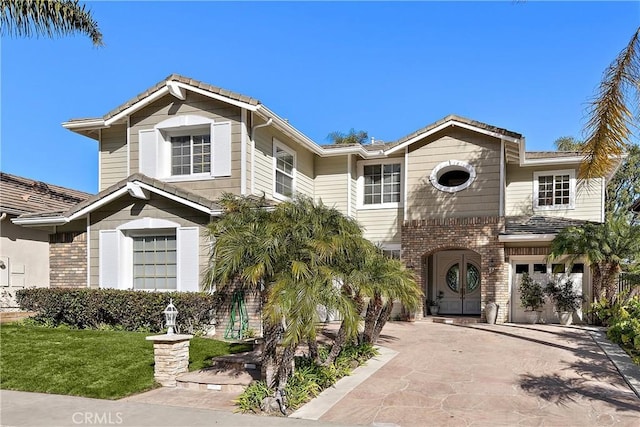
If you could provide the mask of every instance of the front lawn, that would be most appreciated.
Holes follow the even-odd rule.
[[[6,389],[81,396],[106,399],[116,399],[153,388],[153,343],[144,339],[151,333],[116,331],[76,330],[11,324],[0,327],[0,368],[1,388]],[[249,351],[250,347],[196,337],[191,342],[190,371],[209,366],[211,357],[243,351]]]

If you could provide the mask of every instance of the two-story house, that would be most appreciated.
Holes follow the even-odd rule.
[[[87,257],[70,261],[84,264],[87,278],[76,285],[126,289],[195,291],[213,286],[203,282],[210,246],[205,226],[222,213],[215,200],[224,192],[260,196],[277,202],[302,193],[359,220],[368,239],[383,246],[390,256],[400,257],[414,271],[428,298],[444,292],[440,313],[482,316],[485,304],[492,299],[500,305],[498,322],[524,320],[517,300],[517,282],[525,271],[542,280],[553,274],[571,275],[587,295],[590,289],[589,270],[582,264],[574,265],[570,272],[562,262],[546,263],[549,243],[559,230],[571,224],[603,220],[606,177],[579,183],[576,174],[582,158],[575,152],[525,152],[525,137],[515,132],[452,115],[390,143],[374,143],[363,145],[318,145],[258,100],[174,74],[99,118],[75,119],[63,123],[63,127],[99,142],[99,193],[61,214],[22,216],[13,221],[23,226],[55,227],[55,232],[87,237],[68,244],[82,245]]]

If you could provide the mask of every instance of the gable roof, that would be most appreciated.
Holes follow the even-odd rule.
[[[409,145],[450,126],[459,127],[497,138],[505,143],[506,162],[517,162],[522,166],[529,166],[551,164],[567,164],[580,163],[583,158],[572,153],[548,152],[525,152],[524,139],[520,133],[456,115],[449,115],[393,142],[369,144],[321,145],[312,140],[284,119],[273,112],[257,99],[177,74],[171,74],[153,86],[125,102],[101,117],[95,118],[72,119],[62,124],[65,128],[95,139],[99,138],[99,129],[108,128],[113,124],[122,122],[129,115],[163,96],[169,94],[181,100],[185,99],[187,90],[245,109],[254,113],[268,124],[273,126],[318,156],[325,157],[354,154],[366,159],[386,157],[399,151]]]
[[[221,214],[222,208],[216,202],[173,185],[154,179],[140,173],[136,173],[124,179],[93,196],[73,206],[65,211],[58,211],[40,212],[22,215],[11,221],[17,224],[24,225],[49,225],[64,224],[79,218],[127,194],[137,198],[148,199],[148,192],[154,193],[213,216]]]
[[[29,214],[46,211],[64,211],[72,206],[89,198],[91,194],[84,192],[31,179],[3,172],[0,172],[0,212],[15,215]]]

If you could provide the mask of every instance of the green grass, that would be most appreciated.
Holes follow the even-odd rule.
[[[11,324],[0,327],[0,368],[1,388],[15,390],[71,395],[108,399],[116,399],[154,388],[153,371],[153,343],[144,339],[151,333],[116,331],[77,330]],[[236,352],[249,350],[248,346],[228,343],[196,337],[191,342],[189,370],[196,370],[210,365],[212,357]]]

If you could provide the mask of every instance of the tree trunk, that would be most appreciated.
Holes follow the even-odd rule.
[[[393,307],[393,301],[388,301],[384,306],[380,314],[377,322],[374,331],[371,344],[377,343],[381,332],[386,323],[390,318]]]
[[[618,264],[611,263],[607,263],[604,269],[604,272],[602,276],[602,286],[606,297],[610,302],[614,302],[617,296],[618,287],[617,284],[617,280],[620,269]]]
[[[284,390],[287,384],[288,380],[292,374],[294,369],[294,359],[296,348],[297,346],[290,345],[283,348],[278,361],[277,382],[279,390]]]
[[[346,342],[347,335],[346,334],[346,330],[344,322],[342,322],[330,352],[323,364],[323,366],[328,366],[332,365],[337,357],[340,353],[343,347]]]
[[[310,358],[314,363],[318,364],[320,363],[319,356],[318,343],[316,339],[315,338],[313,339],[309,338],[308,340],[309,356]]]
[[[383,304],[382,299],[379,293],[376,293],[372,299],[369,302],[366,313],[365,318],[363,336],[362,343],[373,343],[373,338],[375,329],[381,313],[383,308]]]
[[[262,354],[261,375],[269,387],[274,387],[277,375],[279,371],[279,360],[277,352],[278,343],[283,333],[281,324],[272,325],[265,321],[264,323],[264,345]]]

